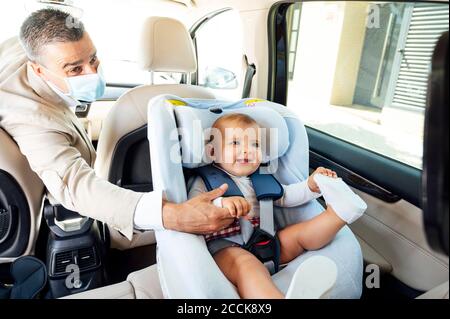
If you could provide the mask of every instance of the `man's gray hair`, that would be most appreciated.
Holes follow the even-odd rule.
[[[84,31],[84,27],[81,21],[78,20],[68,13],[58,10],[48,8],[50,9],[42,9],[32,13],[23,23],[20,30],[20,41],[28,57],[32,61],[36,61],[40,55],[42,47],[48,44],[58,42],[74,42],[78,41],[83,37]]]

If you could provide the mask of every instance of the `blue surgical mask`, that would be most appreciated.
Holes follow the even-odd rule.
[[[63,78],[70,92],[63,94],[68,95],[77,100],[87,102],[92,102],[100,98],[104,94],[106,86],[106,82],[100,64],[97,69],[97,73],[88,74],[71,77],[65,77]],[[52,87],[56,87],[53,84]]]

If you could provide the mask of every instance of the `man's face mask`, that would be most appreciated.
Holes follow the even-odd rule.
[[[47,69],[49,71],[56,76],[64,80],[70,92],[62,94],[68,95],[75,99],[79,101],[88,102],[92,102],[100,98],[105,93],[106,83],[101,66],[100,64],[97,69],[97,73],[88,74],[75,76],[71,77],[62,77]],[[55,88],[60,91],[62,91],[53,84],[47,81],[51,87]]]

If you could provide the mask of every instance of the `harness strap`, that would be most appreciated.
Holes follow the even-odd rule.
[[[265,199],[270,199],[274,201],[282,197],[284,193],[282,186],[274,176],[270,174],[261,174],[259,168],[257,171],[250,175],[254,190],[258,201]]]
[[[250,176],[256,196],[259,202],[260,206],[260,228],[269,234],[273,236],[275,235],[274,219],[273,208],[273,201],[278,199],[283,196],[284,191],[280,183],[270,174],[261,174],[259,170]]]
[[[239,221],[241,231],[242,239],[243,237],[244,244],[248,242],[253,234],[254,228],[251,222],[248,220],[240,216]],[[261,226],[261,219],[260,221],[260,228]]]
[[[200,176],[205,184],[208,191],[210,191],[219,187],[226,182],[228,184],[228,188],[223,197],[239,196],[243,197],[243,195],[239,188],[229,176],[227,173],[217,168],[212,165],[206,165],[208,166],[203,166],[195,169],[196,174]]]
[[[257,255],[261,260],[272,275],[278,271],[279,253],[279,242],[275,235],[273,201],[281,197],[284,191],[280,183],[271,174],[260,174],[259,170],[250,176],[257,199],[260,205],[260,222],[259,229],[255,229],[249,220],[241,217],[239,220],[241,233],[244,243],[243,247]],[[234,196],[239,196],[244,197],[237,185],[227,173],[212,165],[208,165],[196,169],[196,174],[200,176],[204,182],[206,187],[209,191],[218,187],[225,183],[229,184],[227,191],[223,196],[225,197]]]
[[[263,199],[259,201],[260,205],[260,229],[264,230],[264,231],[273,236],[275,235],[274,219],[273,208],[273,200],[271,199]]]
[[[256,196],[260,204],[260,228],[269,234],[273,236],[275,235],[273,208],[273,201],[282,197],[284,191],[280,183],[270,174],[261,174],[258,170],[250,176]],[[229,184],[226,193],[222,196],[226,197],[233,196],[243,196],[243,195],[239,188],[228,174],[222,170],[212,165],[206,165],[195,170],[198,175],[203,179],[206,187],[209,191],[218,187],[225,183]],[[253,226],[249,221],[243,218],[240,218],[241,231],[245,243],[247,243],[253,232]]]

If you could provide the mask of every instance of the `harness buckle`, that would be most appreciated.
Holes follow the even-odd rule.
[[[242,247],[254,255],[265,265],[272,263],[274,267],[268,267],[270,273],[273,274],[277,272],[279,268],[280,250],[280,244],[279,240],[277,236],[273,236],[263,230],[259,228],[255,228],[249,240]]]

